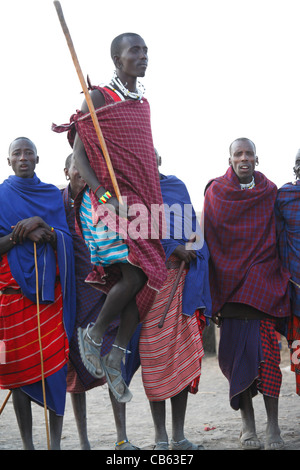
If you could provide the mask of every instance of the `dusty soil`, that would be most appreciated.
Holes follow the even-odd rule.
[[[241,426],[240,413],[233,410],[229,406],[227,381],[220,371],[216,354],[207,354],[203,361],[202,373],[198,395],[189,395],[186,419],[186,437],[196,443],[202,444],[208,450],[240,450],[238,438]],[[282,436],[286,445],[286,450],[300,450],[300,397],[296,395],[294,373],[290,371],[288,350],[284,339],[282,345],[282,361],[281,365],[283,378],[279,407],[279,419]],[[113,450],[116,436],[113,416],[106,386],[88,391],[87,398],[88,426],[90,443],[93,450]],[[143,389],[140,371],[138,371],[132,381],[131,389],[133,393],[133,399],[127,406],[127,422],[128,436],[132,443],[144,450],[152,450],[154,443],[154,434],[149,405]],[[22,445],[11,399],[10,399],[0,417],[0,450],[22,450]],[[71,404],[70,396],[68,395],[61,446],[63,450],[80,450],[76,426]],[[43,408],[33,404],[34,442],[37,450],[43,450],[47,449],[44,415]],[[254,404],[258,435],[264,443],[265,436],[266,416],[262,395],[258,395],[254,400]],[[170,405],[168,400],[167,404],[168,416],[168,429],[171,436],[171,422]],[[0,390],[0,403],[2,404],[8,392]]]

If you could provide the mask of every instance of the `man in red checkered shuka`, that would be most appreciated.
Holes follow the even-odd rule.
[[[278,424],[278,400],[281,384],[280,353],[276,331],[279,327],[290,315],[289,292],[288,288],[290,275],[280,263],[276,249],[276,234],[274,208],[277,191],[276,186],[261,173],[255,170],[258,160],[254,143],[247,138],[239,138],[230,145],[229,168],[224,176],[212,180],[207,186],[204,205],[204,222],[205,236],[210,252],[210,282],[213,307],[212,312],[216,322],[220,324],[219,362],[221,370],[229,381],[230,395],[230,404],[234,410],[241,409],[242,425],[240,440],[242,447],[246,449],[261,449],[261,441],[257,438],[252,398],[259,391],[263,394],[267,415],[267,423],[265,445],[265,449],[281,449],[284,445]]]
[[[86,183],[85,187],[75,200],[76,221],[90,251],[93,269],[85,281],[107,294],[106,300],[96,321],[85,329],[78,328],[78,337],[82,360],[89,372],[98,379],[106,375],[108,385],[117,400],[125,404],[132,396],[121,374],[121,361],[127,346],[138,324],[145,318],[166,278],[165,255],[161,243],[163,222],[161,218],[153,224],[151,207],[163,205],[152,137],[149,104],[140,88],[136,78],[145,76],[148,62],[148,50],[144,40],[136,33],[125,33],[114,39],[111,46],[111,54],[116,70],[110,85],[103,87],[91,86],[91,96],[116,177],[122,198],[126,203],[128,211],[119,205],[86,101],[82,104],[82,109],[72,116],[69,125],[53,126],[55,132],[67,131],[77,169]],[[104,333],[108,326],[120,314],[120,323],[115,342],[110,353],[100,359],[100,352]]]

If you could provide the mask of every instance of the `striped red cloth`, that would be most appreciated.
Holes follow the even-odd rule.
[[[182,275],[165,320],[164,326],[160,329],[158,327],[179,269],[168,269],[168,277],[152,308],[142,326],[140,336],[139,348],[143,383],[147,397],[151,401],[161,401],[176,395],[189,386],[192,393],[196,393],[201,372],[201,360],[204,354],[202,342],[202,329],[198,327],[197,315],[189,316],[182,314],[182,294],[187,270]],[[202,328],[206,322],[201,323]]]
[[[11,389],[35,383],[41,380],[41,363],[37,317],[37,305],[29,300],[21,292],[11,295],[0,295],[0,339],[5,345],[5,361],[0,362],[0,389]],[[69,345],[63,322],[63,309],[61,285],[58,281],[55,288],[55,299],[53,303],[40,305],[41,338],[43,351],[44,367],[44,374],[45,378],[60,370],[68,362]],[[9,287],[18,289],[18,285],[12,277],[6,254],[2,256],[0,268],[0,289]]]
[[[120,217],[120,225],[114,214],[106,213],[102,219],[108,227],[120,233],[129,247],[130,252],[128,259],[130,263],[141,268],[148,278],[148,282],[138,294],[136,298],[141,321],[152,306],[156,294],[160,289],[167,275],[165,264],[165,255],[159,239],[162,235],[164,224],[161,216],[158,224],[154,223],[151,214],[151,208],[154,204],[157,208],[163,204],[152,137],[149,102],[145,99],[140,101],[130,100],[115,102],[113,98],[104,88],[94,87],[101,91],[105,99],[105,106],[96,110],[97,115],[112,163],[122,197],[129,207],[140,205],[140,213],[128,218],[128,224]],[[57,126],[53,124],[52,129],[56,132],[68,131],[69,141],[72,147],[76,131],[83,143],[92,168],[101,184],[114,195],[115,194],[111,180],[90,115],[79,112],[71,117],[69,124]],[[113,266],[104,269],[100,266],[94,266],[93,270],[87,278],[87,282],[91,282],[105,293],[109,291],[121,274],[118,269]],[[91,200],[94,212],[94,222],[99,221],[99,204],[95,195],[91,192]],[[80,196],[75,200],[77,221],[80,227],[79,213]],[[134,237],[130,235],[130,228],[134,228],[139,225]]]
[[[247,304],[263,312],[275,317],[286,317],[290,315],[289,287],[290,274],[280,263],[276,248],[276,234],[274,208],[277,191],[275,184],[270,181],[260,172],[254,172],[255,186],[252,190],[241,190],[238,178],[230,166],[224,176],[217,178],[211,183],[206,192],[204,206],[204,223],[205,237],[210,253],[210,284],[213,307],[213,314],[217,314],[226,302],[235,302]]]

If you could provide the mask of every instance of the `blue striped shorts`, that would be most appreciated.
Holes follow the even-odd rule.
[[[111,230],[105,225],[100,220],[96,226],[92,223],[92,207],[89,193],[89,189],[84,191],[80,209],[80,220],[82,228],[83,237],[90,253],[92,264],[106,266],[117,263],[126,263],[129,251],[128,247],[121,236],[117,233]]]

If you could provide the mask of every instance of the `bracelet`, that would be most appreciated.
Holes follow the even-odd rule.
[[[99,200],[99,201],[101,204],[105,204],[112,196],[109,191],[106,191],[101,197]]]
[[[119,442],[115,442],[115,446],[121,446],[122,444],[129,443],[129,440],[127,439],[125,440],[123,440]]]

